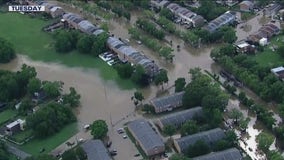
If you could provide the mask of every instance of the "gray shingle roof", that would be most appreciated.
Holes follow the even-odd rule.
[[[209,154],[206,155],[193,158],[192,160],[241,160],[243,159],[241,154],[239,150],[235,148],[230,148],[232,149],[229,149],[222,151]]]
[[[197,107],[190,109],[175,113],[171,114],[167,116],[165,116],[159,119],[163,126],[170,125],[176,126],[178,127],[187,121],[188,121],[194,118],[194,116],[199,116],[201,115],[203,111],[202,112],[202,107]]]
[[[126,56],[133,61],[131,63],[137,64],[141,64],[142,66],[146,71],[146,73],[150,74],[150,76],[152,72],[154,74],[158,72],[159,68],[156,64],[152,62],[152,60],[147,57],[139,52],[134,48],[124,43],[118,39],[114,37],[109,37],[107,41],[108,46],[112,49],[116,48],[120,53]],[[148,65],[150,65],[143,62],[147,62],[151,63],[151,68],[148,68]],[[153,72],[152,70],[153,68]]]
[[[135,120],[129,123],[128,126],[129,130],[131,130],[134,135],[134,137],[136,137],[143,149],[150,150],[156,148],[154,147],[164,146],[164,144],[160,136],[156,133],[145,119],[137,119],[139,120]]]
[[[109,155],[108,152],[103,143],[101,140],[90,140],[86,141],[86,142],[82,144],[82,147],[86,153],[88,158],[88,160],[112,160]]]
[[[185,152],[189,146],[194,144],[196,141],[201,140],[202,140],[209,145],[210,145],[215,142],[224,138],[225,136],[225,134],[222,129],[218,128],[216,128],[214,129],[202,132],[197,133],[192,135],[190,135],[177,139],[176,140],[182,152]]]
[[[210,32],[213,32],[218,29],[224,25],[226,25],[234,21],[236,17],[234,14],[229,11],[226,12],[215,19],[209,22],[207,26],[203,27],[206,29]]]
[[[153,99],[150,101],[154,106],[156,108],[168,108],[168,106],[171,106],[182,105],[182,98],[185,92],[184,91],[182,92],[175,93],[170,95],[157,98]]]

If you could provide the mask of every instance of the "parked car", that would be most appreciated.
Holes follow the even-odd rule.
[[[123,139],[125,139],[129,137],[127,135],[123,135]]]
[[[112,144],[112,141],[109,141],[106,146],[107,146],[108,149]]]
[[[120,134],[124,133],[124,129],[123,128],[119,128],[118,130],[117,128],[117,132]]]
[[[111,150],[110,155],[113,156],[117,155],[117,152],[112,152]]]
[[[135,157],[139,157],[141,155],[138,153],[133,156]]]

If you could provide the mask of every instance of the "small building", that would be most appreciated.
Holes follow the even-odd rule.
[[[240,11],[247,12],[253,11],[254,5],[255,4],[251,1],[246,0],[242,1],[239,5],[240,9]]]
[[[226,12],[215,19],[209,22],[204,28],[204,29],[209,31],[211,33],[215,32],[217,30],[222,27],[222,26],[231,24],[236,20],[236,16],[235,13],[231,12],[232,11],[228,11]]]
[[[50,13],[53,18],[56,18],[61,16],[64,15],[65,12],[64,11],[61,7],[55,6],[50,9]]]
[[[161,9],[167,6],[168,3],[171,3],[167,0],[151,0],[150,2],[151,6],[156,8],[157,9]]]
[[[146,155],[150,157],[161,154],[165,152],[165,146],[162,139],[161,138],[152,128],[149,123],[144,119],[139,119],[131,122],[127,125],[129,131],[135,139],[136,140],[136,144],[140,146]]]
[[[235,48],[236,46],[236,51],[239,53],[255,53],[255,46],[248,43],[244,40],[240,40],[242,41],[237,41],[239,42],[234,43]]]
[[[207,145],[212,146],[212,144],[224,138],[225,136],[225,134],[222,129],[218,128],[217,128],[206,131],[197,133],[192,135],[187,135],[189,136],[182,137],[178,139],[174,139],[174,145],[178,153],[185,153],[187,150],[189,146],[193,145],[199,140],[203,140]]]
[[[276,3],[272,4],[268,4],[270,5],[266,8],[265,7],[264,14],[267,16],[272,16],[276,15],[281,8],[282,8],[280,4]]]
[[[276,76],[282,80],[284,80],[284,67],[282,66],[279,67],[271,69],[271,72]]]
[[[22,130],[23,132],[24,128],[25,120],[23,120],[19,119],[15,121],[7,125],[6,124],[6,129],[5,131],[7,135],[12,135]]]
[[[259,44],[262,46],[266,46],[268,43],[268,42],[267,38],[263,38],[259,40]]]
[[[266,24],[261,27],[258,31],[250,35],[249,36],[247,39],[249,41],[256,44],[259,44],[260,40],[264,38],[266,38],[268,40],[272,37],[279,34],[280,33],[280,29],[275,25],[271,23],[267,24]]]
[[[182,99],[185,92],[183,91],[181,92],[175,93],[170,95],[157,98],[150,100],[150,104],[153,105],[156,113],[162,113],[160,112],[170,111],[174,109],[174,108],[181,107],[182,105]]]
[[[90,160],[112,160],[112,159],[109,155],[108,151],[101,140],[88,140],[81,145],[83,149],[86,153],[87,155],[87,159]]]
[[[165,126],[170,125],[177,127],[179,127],[186,122],[190,120],[191,120],[196,117],[200,117],[203,113],[202,107],[196,107],[189,109],[175,113],[168,115],[158,119],[156,123],[162,131]]]
[[[65,20],[68,24],[69,26],[75,28],[75,29],[79,29],[79,25],[78,25],[82,20],[83,22],[83,18],[80,16],[76,14],[72,13],[66,13],[62,16],[63,20]]]
[[[32,102],[36,103],[40,103],[46,99],[47,98],[47,94],[41,89],[40,91],[34,93],[34,95],[32,97]]]
[[[234,148],[229,148],[231,149],[228,149],[221,151],[207,154],[202,156],[197,156],[199,157],[192,158],[192,160],[243,160],[243,159],[242,155],[238,149]]]

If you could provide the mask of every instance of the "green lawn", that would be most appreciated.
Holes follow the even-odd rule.
[[[282,34],[271,39],[270,43],[269,45],[265,47],[263,52],[258,52],[254,58],[259,64],[265,66],[269,66],[282,65],[284,60],[276,51],[272,51],[271,46],[278,46],[282,43],[283,44],[284,37]]]
[[[1,112],[0,113],[0,124],[1,124],[10,119],[11,118],[12,118],[17,114],[16,111],[9,109],[7,109]]]
[[[24,15],[17,13],[4,13],[0,15],[1,26],[0,29],[0,36],[8,40],[13,43],[16,49],[17,53],[22,54],[29,56],[32,60],[38,60],[48,62],[56,62],[64,64],[71,67],[95,68],[99,70],[101,77],[105,80],[115,80],[119,85],[123,89],[131,89],[136,87],[130,80],[126,80],[119,78],[115,70],[100,59],[92,56],[80,54],[75,51],[73,51],[67,54],[60,54],[56,52],[53,46],[54,42],[51,35],[40,30],[45,26],[51,22],[49,21],[45,21],[38,18],[32,18],[28,15]]]
[[[63,143],[75,134],[76,134],[77,130],[77,123],[73,123],[68,125],[64,128],[58,133],[48,138],[41,140],[37,139],[33,139],[19,148],[33,155],[38,155],[41,153],[39,153],[42,148],[45,148],[45,152],[43,153],[48,153],[54,149],[58,146]]]
[[[23,142],[25,140],[33,135],[32,132],[32,130],[24,130],[26,131],[22,131],[18,133],[17,133],[11,137],[11,139],[19,143]]]

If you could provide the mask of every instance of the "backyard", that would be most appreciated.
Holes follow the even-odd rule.
[[[41,150],[44,148],[45,149],[44,153],[48,153],[58,146],[63,143],[75,134],[76,134],[77,130],[77,123],[73,123],[66,126],[58,133],[52,136],[45,139],[33,139],[27,143],[22,146],[20,146],[20,150],[21,149],[24,151],[33,155],[39,155]]]
[[[279,66],[283,65],[283,58],[274,50],[282,43],[283,45],[284,36],[282,35],[281,35],[274,37],[270,42],[270,44],[268,46],[264,47],[264,51],[262,52],[256,53],[256,57],[255,55],[254,58],[257,62],[259,64],[263,66]]]
[[[0,32],[0,36],[8,40],[13,44],[15,48],[17,53],[25,55],[32,59],[47,62],[55,62],[64,64],[71,67],[96,68],[100,72],[100,76],[105,80],[115,80],[119,85],[123,89],[130,89],[136,86],[129,80],[126,80],[119,78],[115,70],[104,62],[98,58],[87,55],[80,54],[76,51],[73,51],[67,54],[60,54],[56,52],[53,46],[54,41],[51,35],[42,31],[42,28],[50,23],[50,21],[45,21],[38,18],[32,18],[28,15],[24,15],[17,13],[5,13],[0,15],[1,21],[5,21],[5,25],[1,25]]]

